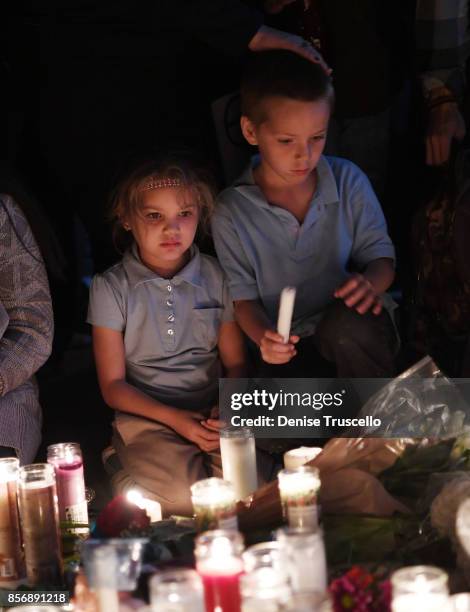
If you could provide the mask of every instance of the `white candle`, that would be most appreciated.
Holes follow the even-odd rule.
[[[229,482],[219,478],[209,478],[197,482],[191,486],[191,493],[193,506],[196,517],[197,527],[199,531],[205,531],[209,529],[225,529],[238,530],[238,524],[236,510],[236,500],[233,485]]]
[[[119,612],[119,602],[117,586],[118,566],[118,560],[116,551],[113,547],[105,546],[94,549],[94,561],[93,565],[95,577],[95,590],[98,606],[98,612]]]
[[[448,590],[448,576],[443,570],[430,566],[411,566],[402,568],[394,572],[391,577],[392,589],[392,612],[415,612],[419,610],[426,610],[426,612],[450,612],[451,606]]]
[[[278,475],[278,482],[281,500],[285,517],[291,527],[296,527],[307,528],[314,530],[318,525],[318,517],[317,496],[321,483],[318,469],[310,466],[302,466],[294,469],[285,469],[280,471]]]
[[[145,497],[137,490],[134,489],[127,492],[126,496],[129,501],[137,506],[142,509],[145,510],[150,519],[151,523],[161,521],[162,517],[161,504],[155,500],[152,500]]]
[[[314,459],[321,453],[323,449],[319,447],[309,447],[303,446],[291,450],[284,453],[284,467],[287,469],[294,469],[303,465]]]
[[[451,608],[452,612],[470,612],[470,593],[459,593],[450,597],[451,604]]]
[[[236,500],[244,499],[258,488],[255,440],[253,434],[249,428],[225,428],[220,431],[220,444],[223,474],[224,480],[231,482],[234,488]]]
[[[22,551],[17,502],[17,485],[19,470],[19,460],[15,458],[2,458],[0,462],[0,587],[6,587],[15,588],[24,576],[24,563]]]
[[[277,331],[283,338],[284,343],[288,342],[290,334],[291,324],[294,307],[296,292],[295,287],[285,287],[281,292],[277,327]]]
[[[316,592],[323,593],[327,587],[327,568],[323,534],[320,528],[314,532],[300,528],[285,528],[277,531],[277,539],[282,549],[285,566],[290,578],[292,590],[296,593]]]

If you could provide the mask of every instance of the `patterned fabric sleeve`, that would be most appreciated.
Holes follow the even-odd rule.
[[[423,91],[426,98],[431,98],[434,91],[444,88],[453,93],[459,100],[462,96],[465,84],[465,65],[470,53],[469,18],[469,0],[418,0],[416,12],[416,42],[417,64],[422,83]]]
[[[0,195],[0,300],[9,318],[8,325],[0,340],[0,397],[27,381],[44,363],[51,352],[53,333],[53,315],[48,283],[45,267],[28,223],[21,210],[10,196]]]

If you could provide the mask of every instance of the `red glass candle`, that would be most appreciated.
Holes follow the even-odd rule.
[[[243,572],[243,563],[241,557],[243,546],[243,541],[239,532],[228,530],[216,530],[203,533],[196,539],[196,548],[197,570],[201,577],[204,588],[206,612],[241,612],[240,577]]]
[[[56,479],[59,508],[59,516],[61,521],[77,523],[88,523],[88,515],[85,488],[83,462],[81,450],[79,444],[75,443],[61,443],[48,446],[47,461],[54,466]],[[74,531],[83,531],[83,529],[74,529]]]

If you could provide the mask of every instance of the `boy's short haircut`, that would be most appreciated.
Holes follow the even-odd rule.
[[[247,63],[244,70],[241,83],[241,104],[242,114],[258,125],[266,119],[262,103],[268,98],[279,97],[289,98],[294,100],[312,102],[326,99],[332,107],[334,100],[334,93],[330,78],[321,66],[293,52],[285,50],[269,50],[253,53]]]

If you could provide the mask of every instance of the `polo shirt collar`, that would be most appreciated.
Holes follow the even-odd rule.
[[[317,188],[312,201],[319,204],[325,205],[339,202],[339,196],[336,181],[332,169],[325,156],[321,156],[317,164],[318,182]],[[254,179],[253,170],[259,163],[260,159],[259,154],[252,157],[251,163],[247,167],[238,179],[233,184],[234,188],[240,193],[255,203],[265,207],[271,207],[270,206]]]
[[[131,286],[134,287],[143,282],[152,281],[166,285],[169,280],[176,285],[182,282],[186,282],[199,287],[202,287],[201,276],[201,262],[200,253],[198,248],[194,243],[190,248],[190,259],[186,266],[170,279],[166,279],[161,277],[142,263],[138,251],[137,245],[135,242],[131,248],[126,251],[123,257],[123,266],[129,280]]]

